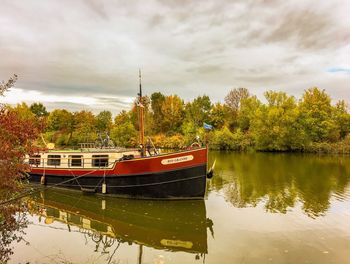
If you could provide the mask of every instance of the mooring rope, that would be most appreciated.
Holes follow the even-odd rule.
[[[41,190],[43,188],[41,187],[37,187],[37,188],[33,190],[29,190],[14,197],[10,199],[3,201],[0,202],[0,206],[2,206],[6,204],[14,201],[24,197],[32,194],[36,192]],[[97,171],[97,169],[93,171],[91,171],[89,172],[79,176],[75,177],[73,175],[73,178],[67,180],[53,185],[47,186],[46,189],[49,189],[69,182],[80,178],[88,175]]]

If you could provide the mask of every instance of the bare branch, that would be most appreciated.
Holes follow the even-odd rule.
[[[18,78],[19,77],[15,74],[14,73],[13,77],[10,78],[7,82],[3,81],[0,82],[0,96],[4,96],[4,93],[10,89],[12,87],[13,87]]]

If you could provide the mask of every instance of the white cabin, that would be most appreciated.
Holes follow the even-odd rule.
[[[25,162],[34,167],[53,168],[73,168],[77,169],[82,168],[112,168],[115,162],[123,158],[126,159],[135,157],[140,156],[140,152],[136,149],[88,149],[90,150],[82,149],[78,150],[50,150],[42,152],[37,153],[30,156],[26,155]]]

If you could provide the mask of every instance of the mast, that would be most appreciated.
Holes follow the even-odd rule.
[[[142,103],[142,92],[141,75],[141,71],[139,68],[139,94],[138,92],[139,100],[138,104],[139,116],[139,134],[141,150],[141,156],[144,156],[145,151],[144,136],[144,107]]]
[[[143,246],[141,245],[139,245],[139,251],[138,260],[137,264],[142,264],[142,260],[143,250]]]

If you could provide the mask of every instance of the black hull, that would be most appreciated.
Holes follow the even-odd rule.
[[[203,165],[158,173],[121,176],[116,175],[103,177],[101,176],[86,176],[61,184],[61,183],[74,178],[70,175],[45,175],[45,183],[48,187],[54,185],[61,188],[65,188],[74,189],[102,194],[102,184],[106,182],[106,195],[111,195],[119,197],[137,198],[144,199],[203,199],[205,194],[206,184],[206,164]],[[30,182],[40,182],[42,175],[30,173],[29,178]]]

